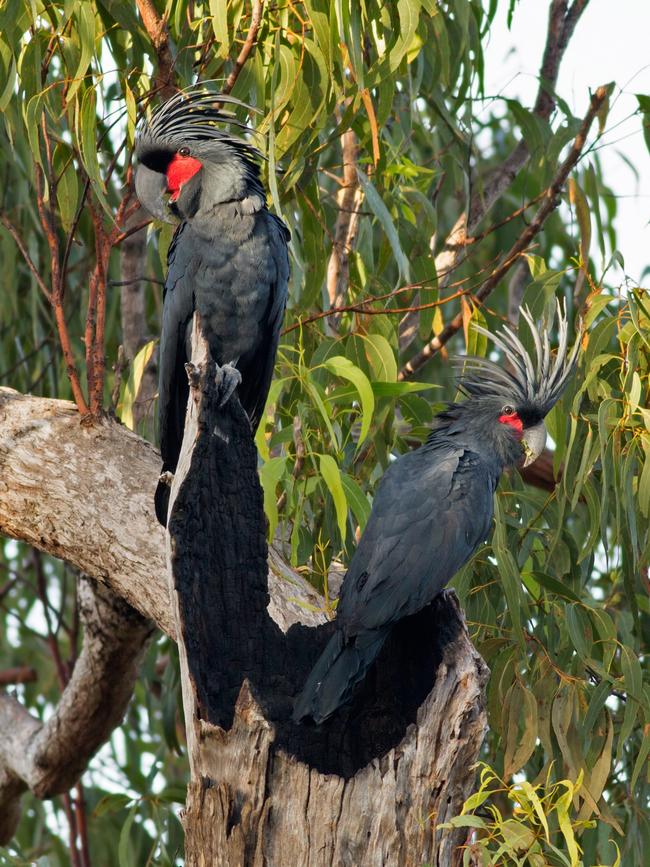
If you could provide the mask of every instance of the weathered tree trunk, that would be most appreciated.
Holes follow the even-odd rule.
[[[194,392],[184,459],[177,475],[178,498],[171,527],[179,614],[170,610],[164,558],[164,534],[155,520],[151,506],[160,459],[148,444],[112,420],[86,428],[71,404],[0,389],[0,530],[71,562],[95,580],[105,584],[175,638],[179,620],[186,658],[184,678],[192,775],[186,820],[188,864],[222,865],[453,864],[458,859],[457,838],[436,833],[435,826],[457,811],[473,784],[475,762],[485,727],[483,692],[486,669],[472,647],[452,593],[398,628],[349,709],[320,728],[298,727],[289,722],[292,701],[330,633],[331,625],[310,628],[323,621],[317,594],[270,549],[268,579],[262,503],[248,423],[236,402],[216,411],[211,405],[209,381]],[[14,823],[25,781],[10,767],[0,769],[3,808]],[[107,644],[120,647],[121,626]]]
[[[437,825],[456,814],[473,787],[473,769],[486,727],[483,691],[488,670],[470,643],[454,594],[442,594],[431,606],[397,626],[351,705],[317,728],[291,722],[292,702],[332,630],[332,623],[315,628],[293,625],[285,635],[268,615],[267,558],[262,495],[257,474],[257,457],[248,422],[236,398],[218,409],[217,367],[195,351],[196,366],[190,376],[191,392],[183,449],[172,492],[168,538],[169,571],[180,656],[191,775],[186,814],[186,865],[197,865],[311,865],[452,865],[462,861],[461,836],[436,831]],[[202,344],[195,329],[195,348]]]

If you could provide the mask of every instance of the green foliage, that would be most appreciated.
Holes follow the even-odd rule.
[[[484,47],[494,15],[512,15],[515,2],[306,0],[266,6],[256,45],[236,80],[233,94],[253,106],[273,206],[290,224],[293,278],[276,375],[257,440],[269,530],[293,565],[327,593],[330,570],[348,562],[370,510],[374,488],[391,458],[423,441],[436,409],[455,394],[445,354],[439,353],[410,380],[400,376],[401,368],[460,311],[465,326],[449,344],[449,351],[490,351],[474,324],[494,328],[508,310],[508,281],[498,286],[482,309],[457,293],[475,291],[536,212],[532,202],[547,188],[580,124],[562,100],[548,122],[514,99],[483,93]],[[615,238],[616,200],[603,178],[596,148],[577,165],[561,209],[550,217],[529,253],[525,299],[536,317],[559,295],[567,298],[573,318],[582,311],[587,331],[577,377],[548,420],[560,481],[550,491],[525,484],[515,472],[499,487],[496,534],[455,579],[477,647],[491,667],[485,757],[502,780],[484,778],[481,793],[500,788],[477,845],[514,863],[571,864],[578,844],[584,865],[615,863],[615,838],[623,867],[634,867],[650,848],[648,756],[650,752],[650,696],[646,663],[649,609],[647,587],[650,546],[650,413],[648,409],[650,296],[644,288],[612,284],[613,267],[624,262]],[[48,288],[53,260],[37,204],[39,189],[51,216],[65,278],[64,310],[75,360],[84,381],[86,320],[99,228],[110,233],[128,187],[136,122],[149,109],[158,57],[133,3],[102,0],[6,0],[0,7],[0,163],[3,181],[0,234],[0,383],[25,391],[70,399],[71,391],[50,305],[5,222],[12,226]],[[181,798],[185,762],[178,758],[178,694],[172,648],[162,641],[151,650],[128,718],[84,778],[91,854],[112,864],[177,864],[182,856],[181,828],[170,805]],[[33,664],[39,680],[18,688],[20,698],[37,715],[46,716],[59,695],[44,624],[46,606],[66,659],[76,646],[73,577],[61,564],[11,543],[0,548],[0,667]],[[216,88],[232,70],[250,26],[250,3],[239,0],[178,0],[164,4],[178,86],[214,79]],[[437,274],[434,259],[468,201],[524,135],[532,156],[496,204],[450,275]],[[328,271],[341,210],[342,134],[351,128],[358,144],[357,223],[349,255],[344,311],[337,323],[328,316]],[[46,858],[50,864],[68,864],[68,831],[61,799],[51,805],[30,801],[8,864]],[[142,274],[148,278],[145,316],[148,333],[158,334],[169,227],[151,227]],[[116,364],[123,331],[120,319],[120,239],[113,241],[107,261],[105,354],[109,368]],[[146,345],[122,382],[105,384],[105,406],[119,393],[118,413],[128,426],[150,344]],[[414,342],[400,347],[400,321],[417,307]],[[638,95],[639,119],[648,139],[650,96]],[[38,168],[51,161],[53,177],[42,187]],[[47,600],[39,589],[38,568],[45,569]],[[522,854],[532,834],[540,851]],[[547,831],[533,794],[542,802]]]
[[[544,867],[555,864],[570,867],[603,867],[590,860],[584,862],[578,840],[585,827],[595,827],[596,823],[581,818],[580,805],[588,802],[589,797],[584,789],[582,771],[575,781],[566,779],[550,782],[550,771],[544,784],[532,785],[526,780],[508,786],[489,766],[484,764],[481,773],[479,790],[466,801],[460,814],[439,828],[468,828],[473,839],[464,847],[463,864],[480,864],[484,867]],[[612,842],[613,859],[609,867],[619,867],[621,861],[618,846]],[[508,807],[509,816],[503,816],[502,807]]]

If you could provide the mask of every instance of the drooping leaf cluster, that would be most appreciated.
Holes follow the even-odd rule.
[[[508,314],[513,289],[507,277],[480,307],[472,296],[532,218],[581,124],[560,96],[548,121],[509,95],[484,92],[484,48],[493,18],[513,13],[512,3],[423,0],[308,0],[265,5],[257,42],[237,76],[232,93],[250,106],[272,204],[291,227],[293,280],[276,373],[258,443],[270,535],[331,603],[334,577],[348,561],[370,512],[373,489],[392,457],[421,443],[438,407],[456,396],[446,351],[485,354],[491,349],[472,324],[496,327]],[[646,673],[650,539],[650,416],[648,396],[650,294],[613,278],[624,257],[617,249],[615,197],[603,178],[597,148],[607,145],[607,110],[602,112],[559,206],[546,222],[517,275],[525,301],[537,317],[559,296],[566,298],[574,326],[582,313],[586,330],[578,375],[548,420],[554,448],[539,488],[512,473],[499,486],[495,535],[455,580],[475,641],[492,670],[488,691],[490,729],[483,756],[508,783],[514,773],[532,785],[582,780],[579,796],[566,807],[586,864],[615,864],[619,845],[622,865],[636,865],[650,846],[647,758],[650,751],[650,698]],[[134,401],[154,344],[147,343],[129,370],[110,375],[123,339],[121,254],[136,122],[160,97],[160,55],[134,4],[107,0],[5,0],[0,9],[0,215],[0,384],[47,396],[73,397],[51,301],[55,278],[81,388],[89,401],[99,364],[87,347],[97,344],[107,362],[102,401],[132,427]],[[179,720],[173,651],[162,641],[151,650],[129,717],[83,780],[91,855],[110,850],[109,864],[178,864],[183,841],[170,802],[182,801],[183,763],[176,756]],[[73,659],[77,642],[72,574],[54,561],[9,542],[2,548],[0,669],[29,663],[39,678],[18,691],[32,712],[46,716],[59,694],[45,612],[64,659]],[[244,45],[252,20],[249,0],[179,0],[155,5],[166,21],[174,87],[202,81],[219,90]],[[62,802],[32,803],[9,857],[67,863],[69,817]],[[530,154],[457,256],[444,247],[451,231],[523,140]],[[153,340],[158,333],[169,227],[151,226],[141,272],[146,283],[146,329]],[[446,347],[409,377],[403,367],[460,312],[464,325]],[[567,863],[575,863],[566,834],[552,837]],[[650,97],[639,96],[639,121],[647,135]],[[520,863],[542,864],[528,856],[520,838],[511,845]],[[342,313],[326,316],[338,286]],[[594,58],[593,86],[602,84]],[[106,267],[96,268],[101,247]]]

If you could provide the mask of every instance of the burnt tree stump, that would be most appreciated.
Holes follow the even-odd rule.
[[[251,867],[295,865],[368,867],[435,864],[444,867],[462,862],[463,832],[436,831],[437,825],[456,814],[473,787],[475,764],[486,727],[484,692],[488,669],[471,644],[455,594],[445,591],[426,609],[397,625],[351,704],[320,727],[294,724],[291,719],[293,701],[333,629],[331,622],[315,629],[294,624],[285,635],[268,614],[266,522],[249,422],[236,397],[219,409],[218,367],[210,360],[195,322],[194,359],[183,449],[172,489],[167,539],[170,588],[176,618],[191,777],[184,819],[187,867]]]

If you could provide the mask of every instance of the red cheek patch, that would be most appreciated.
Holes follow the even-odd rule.
[[[519,438],[521,438],[523,434],[523,423],[517,413],[513,413],[512,415],[501,415],[498,420],[500,423],[509,425],[513,428]]]
[[[178,198],[182,185],[192,178],[202,167],[202,163],[198,160],[190,156],[181,156],[176,153],[168,166],[166,173],[168,190],[171,194],[171,200],[174,201]]]

